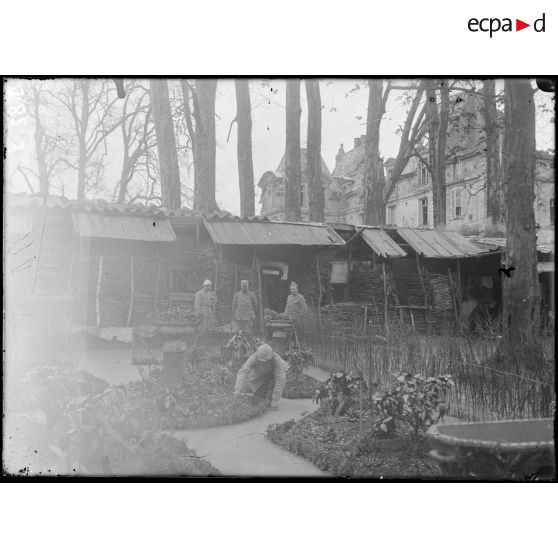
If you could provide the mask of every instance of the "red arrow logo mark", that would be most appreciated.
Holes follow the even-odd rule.
[[[522,20],[516,19],[516,31],[519,31],[524,29],[531,26],[530,25],[530,24],[523,22]]]

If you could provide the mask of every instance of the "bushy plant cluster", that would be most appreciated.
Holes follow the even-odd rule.
[[[447,412],[446,396],[449,390],[454,384],[449,375],[443,375],[435,377],[426,377],[422,375],[403,374],[395,377],[395,386],[384,394],[377,394],[374,398],[374,405],[379,415],[376,421],[376,425],[379,431],[389,435],[395,433],[397,429],[407,428],[416,444],[420,438],[425,435],[428,428],[439,421]]]
[[[331,375],[327,381],[321,384],[314,394],[314,401],[324,410],[335,416],[339,416],[347,413],[354,405],[358,398],[358,394],[360,389],[360,378],[343,372],[338,372]]]
[[[254,336],[244,335],[241,331],[232,335],[227,342],[224,348],[224,352],[227,358],[234,363],[239,364],[244,363],[254,352],[259,345],[262,344],[262,340]]]
[[[313,354],[311,350],[307,348],[301,347],[294,347],[287,351],[284,356],[290,366],[290,372],[301,374],[313,361]]]
[[[182,442],[162,432],[164,416],[160,409],[165,406],[164,393],[154,394],[149,388],[160,381],[155,369],[153,376],[123,386],[109,386],[107,382],[85,372],[78,372],[70,368],[50,366],[33,370],[22,379],[20,391],[26,391],[25,407],[28,412],[38,410],[44,413],[46,424],[41,429],[37,423],[17,419],[13,439],[13,456],[17,458],[29,451],[28,444],[33,444],[35,460],[33,470],[45,474],[134,475],[170,474],[195,475],[209,475],[219,473],[206,461],[199,458]],[[26,430],[34,432],[30,437],[25,434]]]

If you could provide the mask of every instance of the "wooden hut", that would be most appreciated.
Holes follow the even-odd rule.
[[[500,292],[497,271],[500,260],[499,251],[495,248],[473,243],[457,233],[434,230],[398,228],[394,226],[374,227],[347,225],[333,225],[335,229],[346,241],[346,246],[338,250],[332,263],[333,304],[322,312],[333,323],[341,324],[344,332],[357,334],[367,330],[378,332],[392,328],[434,333],[459,331],[469,309],[463,294],[473,284],[490,285],[490,296],[497,300]],[[494,275],[489,282],[485,279],[489,274]]]
[[[222,211],[204,215],[187,209],[169,211],[164,208],[117,204],[96,200],[81,203],[58,197],[12,196],[8,208],[11,223],[8,228],[9,289],[13,309],[22,317],[29,313],[23,310],[26,304],[33,307],[35,318],[39,310],[38,303],[52,308],[56,314],[63,305],[67,310],[72,330],[85,330],[92,334],[129,341],[132,327],[143,326],[154,322],[160,309],[169,304],[192,304],[194,295],[206,278],[212,280],[217,296],[217,326],[227,326],[232,320],[232,297],[242,278],[250,280],[250,288],[258,293],[263,307],[282,312],[291,280],[297,281],[310,306],[318,307],[330,297],[329,248],[344,245],[343,241],[329,226],[320,224],[272,222],[264,218],[242,220]]]

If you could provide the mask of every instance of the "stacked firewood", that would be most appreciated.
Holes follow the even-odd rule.
[[[384,290],[383,273],[380,267],[375,269],[357,269],[352,271],[350,277],[350,291],[351,299],[369,303],[373,300],[378,304],[384,305]],[[387,281],[391,280],[388,276]]]
[[[432,295],[433,303],[431,313],[431,324],[436,333],[449,332],[455,329],[455,310],[453,297],[448,277],[441,275],[426,273],[425,280]]]

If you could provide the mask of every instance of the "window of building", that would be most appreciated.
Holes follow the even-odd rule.
[[[555,223],[555,213],[554,198],[551,198],[550,201],[550,223],[553,224]]]
[[[349,261],[333,261],[331,269],[331,283],[336,284],[346,284],[348,281]]]
[[[421,160],[419,164],[420,176],[420,185],[425,185],[429,183],[430,181],[430,173],[428,172],[428,168],[426,163],[422,161]],[[427,161],[428,163],[428,158]]]
[[[393,225],[397,224],[396,223],[395,221],[396,217],[396,207],[395,205],[391,205],[389,206],[388,207],[388,224]]]
[[[419,225],[424,226],[428,225],[428,198],[424,197],[424,198],[419,199]]]
[[[452,191],[452,199],[451,197],[452,205],[452,215],[455,219],[463,216],[462,193],[461,189],[456,189]]]
[[[57,285],[58,265],[40,265],[35,278],[34,287],[34,291],[36,294],[47,295],[55,295],[57,290]]]
[[[463,172],[462,169],[462,161],[457,159],[455,159],[452,163],[452,180],[455,181],[460,180],[462,177]]]

